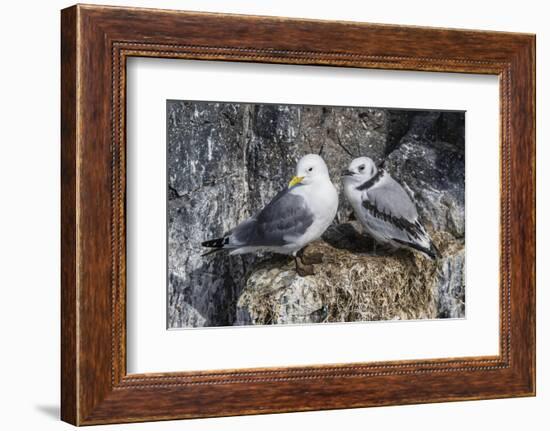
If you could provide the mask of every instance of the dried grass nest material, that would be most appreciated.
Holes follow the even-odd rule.
[[[433,234],[433,240],[444,256],[438,261],[432,261],[416,253],[405,251],[352,251],[347,248],[339,248],[324,241],[317,241],[309,246],[305,254],[321,252],[324,256],[323,264],[315,265],[316,274],[312,276],[301,277],[296,274],[292,259],[274,257],[255,266],[248,275],[246,285],[237,302],[238,324],[303,323],[430,319],[439,317],[438,304],[447,279],[444,269],[452,262],[459,271],[463,270],[464,242],[443,231]],[[453,290],[464,292],[464,285]],[[463,276],[457,281],[463,284]]]

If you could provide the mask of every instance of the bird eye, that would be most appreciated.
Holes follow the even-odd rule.
[[[365,169],[365,165],[361,165],[360,167],[359,165],[359,170],[362,171]]]
[[[313,169],[313,167],[310,167],[308,170],[308,172],[311,172]]]

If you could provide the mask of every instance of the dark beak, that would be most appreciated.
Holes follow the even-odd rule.
[[[341,176],[353,176],[354,174],[355,173],[347,169],[343,171],[342,172]]]

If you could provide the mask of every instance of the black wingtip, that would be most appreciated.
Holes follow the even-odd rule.
[[[226,242],[226,238],[221,237],[223,238],[218,238],[205,241],[200,244],[204,247],[215,248],[222,248]]]
[[[217,248],[210,250],[200,255],[202,257],[203,257],[219,252],[223,250],[222,248]]]
[[[440,259],[442,256],[437,247],[431,241],[430,246],[430,257],[434,260]]]
[[[423,253],[427,256],[432,260],[437,260],[441,258],[442,257],[439,251],[435,245],[431,242],[430,243],[430,248],[428,249],[421,247],[422,246],[412,247]]]
[[[405,241],[397,239],[393,240],[403,245],[416,250],[424,254],[428,257],[433,260],[438,260],[441,256],[441,255],[438,250],[433,243],[430,243],[430,248],[428,249],[419,245],[415,243]]]

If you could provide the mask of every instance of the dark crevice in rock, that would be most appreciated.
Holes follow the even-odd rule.
[[[168,198],[169,200],[173,200],[181,197],[178,192],[174,187],[170,186],[168,186]]]

